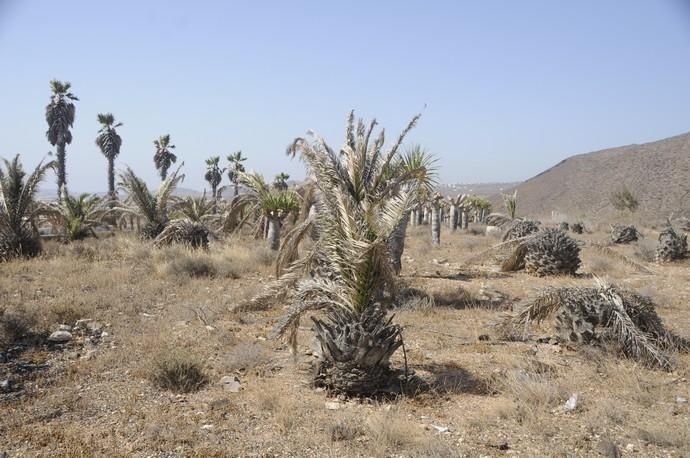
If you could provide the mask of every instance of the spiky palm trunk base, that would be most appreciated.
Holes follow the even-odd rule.
[[[640,234],[636,227],[632,225],[617,225],[619,224],[611,226],[611,238],[614,243],[620,244],[629,243],[633,241],[637,241],[640,236]]]
[[[142,227],[139,235],[142,240],[151,240],[155,239],[158,235],[162,233],[165,228],[165,224],[159,223],[149,222]]]
[[[522,304],[514,314],[506,316],[500,325],[501,332],[506,339],[525,339],[530,324],[542,322],[555,314],[555,327],[561,338],[572,343],[594,345],[615,344],[626,357],[638,360],[650,366],[668,369],[672,367],[669,353],[673,351],[687,351],[689,347],[688,341],[673,334],[665,329],[652,301],[648,298],[630,291],[601,283],[596,287],[573,287],[551,288]]]
[[[576,242],[560,230],[554,229],[547,229],[528,242],[525,257],[525,268],[526,272],[537,276],[567,274],[572,275],[577,271],[581,263],[579,255],[580,249]]]
[[[503,241],[508,241],[513,240],[524,237],[530,235],[539,231],[539,226],[541,223],[537,221],[530,220],[524,219],[526,220],[517,220],[512,223],[506,231],[503,237]]]
[[[358,396],[375,394],[384,391],[389,391],[393,381],[394,372],[389,367],[390,356],[402,345],[401,329],[399,325],[391,323],[392,317],[387,320],[381,306],[375,305],[367,308],[362,314],[358,315],[346,309],[335,309],[329,312],[326,322],[313,317],[316,336],[322,348],[322,358],[318,366],[314,381],[315,385],[323,387],[332,392]]]
[[[660,263],[666,262],[670,262],[675,260],[684,258],[687,251],[687,235],[677,232],[670,226],[668,226],[660,233],[656,250],[656,261]]]

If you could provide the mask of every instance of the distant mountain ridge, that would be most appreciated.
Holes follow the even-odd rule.
[[[690,132],[676,136],[643,144],[634,144],[571,156],[507,191],[518,190],[518,215],[543,216],[556,212],[574,219],[585,217],[609,217],[618,213],[610,203],[610,194],[623,185],[627,186],[639,201],[638,215],[660,221],[673,213],[677,216],[690,213]],[[494,195],[491,199],[496,210],[501,209],[503,205],[500,195]]]

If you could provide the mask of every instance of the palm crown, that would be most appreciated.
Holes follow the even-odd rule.
[[[170,134],[160,136],[158,140],[154,140],[154,144],[156,149],[154,156],[154,162],[155,166],[159,171],[162,180],[166,180],[168,169],[176,162],[177,156],[170,150],[175,149],[175,145],[171,144]]]

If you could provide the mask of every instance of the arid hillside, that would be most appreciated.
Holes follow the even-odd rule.
[[[690,211],[690,132],[650,143],[635,144],[572,156],[517,186],[519,197],[518,214],[539,216],[550,215],[553,210],[572,218],[613,217],[617,212],[609,202],[611,192],[625,184],[639,200],[639,216],[654,219],[666,218],[672,211],[677,216]],[[502,208],[502,201],[498,194],[491,199],[496,209]]]

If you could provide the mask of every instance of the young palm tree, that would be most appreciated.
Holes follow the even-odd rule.
[[[114,208],[125,214],[130,214],[144,219],[146,223],[141,232],[142,239],[153,239],[161,233],[169,221],[168,217],[169,211],[174,203],[173,192],[177,185],[184,180],[184,174],[179,174],[180,166],[169,176],[161,182],[155,194],[149,190],[144,180],[140,178],[128,167],[125,172],[121,172],[119,186],[127,193],[127,198],[124,204]]]
[[[170,134],[160,136],[158,140],[154,140],[154,144],[156,149],[154,156],[154,163],[160,174],[161,180],[166,180],[168,169],[176,162],[177,156],[170,150],[175,149],[175,145],[170,143]]]
[[[66,145],[71,144],[72,136],[70,129],[73,125],[75,117],[75,106],[73,101],[78,101],[77,97],[69,91],[72,83],[55,80],[50,80],[50,86],[52,91],[51,100],[47,106],[45,115],[48,126],[46,136],[50,144],[57,147],[57,179],[58,197],[60,196],[61,190],[66,184]]]
[[[217,220],[219,216],[214,214],[214,202],[212,199],[208,199],[205,194],[197,197],[191,196],[187,196],[176,201],[172,207],[172,215],[178,218],[185,218],[192,221],[205,223]]]
[[[99,113],[97,116],[98,121],[101,125],[101,129],[98,132],[95,142],[104,156],[105,156],[108,162],[108,187],[109,199],[116,200],[114,162],[115,158],[119,155],[122,142],[123,141],[115,129],[123,125],[121,122],[115,123],[115,117],[110,113]]]
[[[81,240],[90,236],[96,237],[95,228],[102,222],[103,218],[109,211],[107,202],[94,194],[84,193],[76,197],[69,195],[65,187],[60,200],[49,205],[48,214],[57,218],[63,229],[63,233],[65,240],[70,241]]]
[[[274,188],[281,191],[287,191],[288,187],[287,181],[290,177],[290,175],[286,173],[282,172],[275,176],[273,183]]]
[[[227,159],[229,162],[227,169],[229,179],[234,185],[234,196],[238,196],[240,175],[241,173],[245,172],[245,168],[242,163],[248,158],[242,156],[242,151],[238,151],[227,156]]]
[[[5,167],[0,169],[0,261],[6,261],[13,258],[23,256],[31,257],[40,253],[41,249],[40,240],[35,225],[35,218],[41,210],[34,200],[39,184],[45,176],[47,170],[54,166],[53,162],[45,164],[41,162],[27,178],[18,155],[12,161],[4,160]]]
[[[210,184],[212,192],[212,200],[215,201],[218,199],[218,187],[222,179],[222,174],[224,170],[219,167],[220,156],[214,156],[207,159],[206,160],[207,169],[204,177],[206,181]]]
[[[299,154],[306,164],[318,190],[318,208],[314,223],[318,229],[319,237],[305,256],[294,262],[285,274],[260,297],[256,298],[255,304],[269,297],[282,301],[286,293],[292,293],[293,303],[287,314],[275,329],[277,335],[290,334],[293,347],[300,317],[310,310],[326,310],[327,319],[314,319],[314,329],[322,349],[322,355],[315,382],[334,391],[352,394],[368,394],[387,389],[392,373],[389,367],[389,359],[402,343],[400,326],[388,320],[378,302],[385,288],[394,292],[395,276],[391,261],[389,242],[398,229],[401,220],[415,203],[414,186],[406,186],[425,177],[426,169],[409,170],[405,175],[390,176],[390,167],[398,158],[400,144],[420,116],[415,116],[389,150],[383,151],[384,136],[382,131],[371,144],[369,140],[376,123],[372,121],[367,127],[361,119],[355,129],[353,112],[348,118],[345,144],[339,153],[330,148],[316,133],[312,142],[298,137],[289,148],[289,155]],[[291,250],[299,240],[298,235],[286,239],[281,250]],[[308,234],[309,221],[291,232]]]
[[[255,217],[256,229],[265,228],[269,248],[273,250],[279,250],[282,223],[286,216],[300,208],[300,199],[296,192],[271,189],[260,174],[253,172],[239,172],[239,180],[249,191],[237,197],[233,202],[228,220],[233,220],[235,214],[242,212],[246,214],[237,227],[242,227],[251,217]]]

